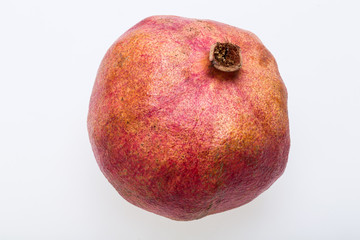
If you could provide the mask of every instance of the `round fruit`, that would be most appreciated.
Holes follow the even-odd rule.
[[[88,118],[88,130],[94,154],[103,173],[116,190],[129,202],[151,212],[176,220],[192,220],[238,207],[252,200],[268,188],[284,171],[287,161],[290,143],[287,109],[287,90],[281,78],[274,58],[255,35],[247,31],[214,21],[191,19],[173,16],[154,16],[145,19],[123,34],[108,50],[100,66],[91,97]]]

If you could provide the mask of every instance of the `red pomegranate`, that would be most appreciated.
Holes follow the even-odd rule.
[[[88,118],[88,129],[93,151],[102,172],[123,198],[135,205],[151,212],[176,220],[192,220],[238,207],[249,202],[271,186],[283,172],[286,166],[290,144],[286,88],[281,78],[274,58],[255,35],[247,31],[214,21],[191,19],[174,16],[154,16],[145,19],[137,24],[120,37],[107,52],[100,66],[91,97]]]

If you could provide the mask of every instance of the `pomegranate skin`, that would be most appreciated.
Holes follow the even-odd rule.
[[[238,207],[249,202],[271,186],[283,173],[287,162],[290,144],[289,127],[287,108],[287,90],[280,76],[275,59],[256,36],[248,31],[214,21],[191,19],[174,16],[153,16],[143,20],[123,34],[110,48],[101,62],[91,96],[88,117],[88,131],[93,151],[101,171],[122,197],[131,203],[148,211],[176,220],[192,220]],[[242,61],[241,69],[234,72],[223,72],[214,68],[209,58],[210,47],[217,42],[228,42],[240,46]]]

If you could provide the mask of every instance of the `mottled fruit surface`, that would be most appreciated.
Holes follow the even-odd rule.
[[[283,172],[286,166],[290,144],[287,108],[287,90],[280,76],[275,59],[254,34],[248,31],[214,21],[191,19],[173,16],[153,16],[143,20],[123,34],[108,50],[99,68],[91,97],[88,118],[88,130],[92,147],[99,166],[106,177],[123,198],[135,205],[154,213],[176,220],[192,220],[238,207],[252,200],[268,188]],[[241,70],[227,72],[216,69],[209,59],[210,47],[217,43],[230,43],[235,45],[233,52],[241,52]],[[227,53],[222,44],[217,52]]]

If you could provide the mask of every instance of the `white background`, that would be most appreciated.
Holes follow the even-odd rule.
[[[360,239],[360,151],[360,62],[359,1],[239,1],[197,1],[191,0],[173,1],[65,1],[4,1],[0,2],[0,239],[136,239],[210,240],[221,239]],[[259,36],[277,60],[281,74],[288,88],[292,146],[286,172],[271,188],[249,204],[231,211],[206,217],[200,220],[188,222],[176,222],[145,211],[133,206],[120,197],[100,172],[89,144],[86,125],[88,103],[98,66],[108,47],[126,30],[147,16],[169,14],[202,19],[212,19],[252,31]]]

